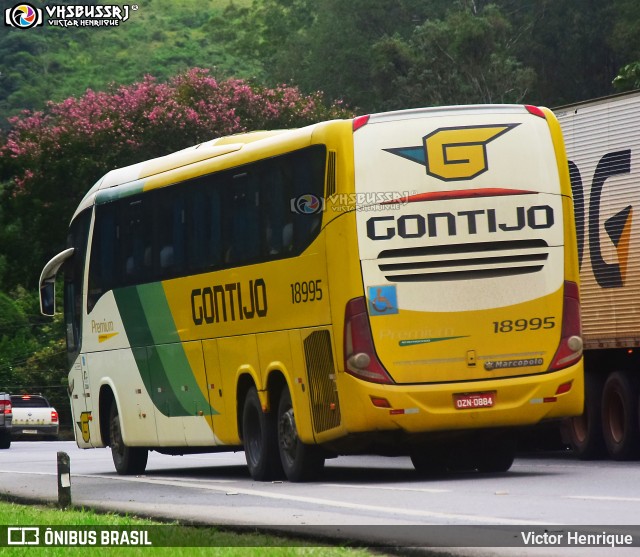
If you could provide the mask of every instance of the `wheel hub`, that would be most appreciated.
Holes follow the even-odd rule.
[[[297,435],[293,410],[291,408],[281,416],[279,423],[279,439],[282,449],[289,455],[294,455],[297,444]]]

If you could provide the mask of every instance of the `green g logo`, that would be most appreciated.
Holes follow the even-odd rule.
[[[459,180],[471,180],[484,172],[488,169],[487,144],[504,134],[519,124],[500,124],[492,125],[439,128],[423,138],[423,145],[414,147],[384,149],[389,152],[425,166],[427,174],[444,181]]]

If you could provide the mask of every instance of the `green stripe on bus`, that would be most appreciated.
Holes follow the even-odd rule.
[[[153,344],[153,339],[141,301],[136,286],[121,288],[114,290],[114,296],[120,314],[122,318],[124,327],[131,346],[148,346]]]
[[[138,286],[137,291],[145,316],[148,327],[153,339],[153,344],[179,343],[180,340],[170,308],[161,282],[156,282]]]
[[[137,180],[132,182],[114,187],[106,188],[97,192],[95,199],[95,204],[98,205],[110,202],[119,199],[142,193],[144,188],[144,180]]]
[[[140,286],[117,289],[114,293],[127,335],[132,347],[146,347],[146,350],[132,350],[146,389],[156,408],[165,416],[194,416],[201,412],[206,415],[219,413],[210,404],[197,383],[175,326],[161,283],[152,283]]]

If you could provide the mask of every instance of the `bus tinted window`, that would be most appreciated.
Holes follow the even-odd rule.
[[[302,196],[311,195],[319,198],[323,195],[326,151],[325,146],[313,146],[305,149],[222,172],[200,177],[171,186],[97,205],[89,273],[88,312],[92,310],[98,299],[106,292],[114,288],[294,256],[304,251],[319,233],[321,222],[321,213],[306,214],[298,210],[295,201]]]

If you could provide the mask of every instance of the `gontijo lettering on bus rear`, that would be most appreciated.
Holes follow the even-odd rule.
[[[397,235],[402,238],[420,238],[426,236],[430,238],[441,236],[475,235],[484,232],[492,234],[525,230],[538,230],[552,227],[554,223],[554,213],[553,208],[547,205],[537,205],[529,207],[517,206],[512,210],[497,214],[496,208],[479,208],[454,212],[439,212],[404,215],[398,218],[392,215],[371,217],[367,222],[367,236],[373,240],[385,240],[390,239]]]

